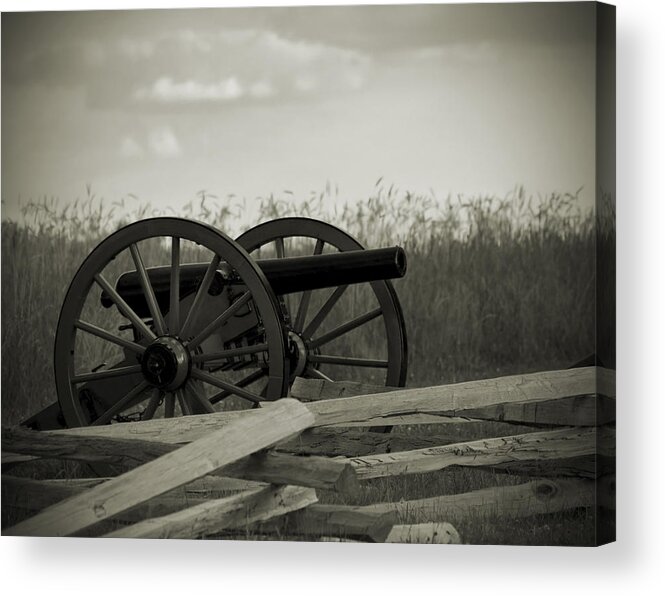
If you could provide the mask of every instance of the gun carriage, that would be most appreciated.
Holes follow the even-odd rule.
[[[407,344],[404,320],[398,298],[390,279],[404,277],[407,257],[401,247],[367,250],[346,232],[323,222],[305,218],[281,218],[254,227],[234,240],[210,225],[180,218],[160,217],[129,224],[106,238],[88,255],[71,282],[60,313],[55,342],[54,368],[58,402],[23,423],[41,430],[214,412],[227,407],[250,407],[286,396],[295,376],[315,378],[362,378],[362,372],[387,385],[404,386],[407,368]],[[354,331],[372,325],[372,332],[359,342]]]

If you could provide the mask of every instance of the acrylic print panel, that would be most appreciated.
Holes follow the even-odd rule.
[[[3,430],[2,531],[8,535],[547,545],[597,545],[614,540],[615,327],[614,322],[614,7],[597,3],[540,3],[199,9],[2,14],[2,418]]]

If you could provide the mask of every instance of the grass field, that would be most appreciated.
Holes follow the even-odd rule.
[[[375,196],[353,207],[335,208],[325,195],[314,197],[305,209],[272,197],[259,202],[256,223],[284,215],[303,215],[324,219],[350,232],[369,248],[401,244],[408,253],[408,276],[394,283],[404,310],[409,340],[409,369],[407,386],[424,386],[520,372],[562,368],[593,351],[596,284],[595,254],[597,243],[614,246],[613,228],[597,238],[594,214],[582,210],[576,195],[554,195],[533,203],[520,191],[505,199],[479,198],[442,204],[433,199],[377,187]],[[25,205],[23,223],[2,221],[2,425],[14,424],[55,400],[52,364],[52,346],[59,310],[67,287],[80,263],[98,242],[121,223],[103,201],[90,196],[76,209],[61,209],[51,201]],[[591,511],[576,512],[526,520],[454,519],[465,543],[591,544],[594,536],[594,519]],[[375,482],[367,498],[374,501],[461,492],[489,486],[525,481],[520,477],[455,468],[439,474]],[[208,222],[233,235],[247,227],[222,200],[202,196],[177,214]],[[149,206],[143,206],[128,219],[153,214]],[[369,345],[373,338],[358,336],[355,341]],[[492,436],[490,423],[484,436]]]

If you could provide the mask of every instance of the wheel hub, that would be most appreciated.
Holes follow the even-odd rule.
[[[142,372],[145,379],[155,387],[172,391],[180,387],[186,380],[189,374],[191,364],[189,352],[179,340],[170,336],[163,336],[156,338],[146,349],[142,361]]]
[[[301,376],[307,365],[308,350],[302,338],[296,333],[290,330],[288,334],[290,359],[291,367],[290,365],[291,377]]]

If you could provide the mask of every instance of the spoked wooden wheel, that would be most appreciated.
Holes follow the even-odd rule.
[[[238,244],[211,226],[179,218],[154,218],[128,225],[102,241],[84,261],[70,285],[60,314],[55,343],[55,377],[59,401],[67,426],[84,426],[216,411],[227,398],[249,406],[265,399],[277,399],[287,393],[288,377],[285,333],[279,319],[280,308],[261,270]],[[122,273],[121,279],[134,280],[134,291],[113,282]]]
[[[376,281],[328,289],[307,291],[280,297],[288,327],[291,380],[296,376],[343,380],[354,380],[393,386],[404,386],[407,372],[407,343],[403,314],[393,285],[388,281]],[[296,217],[274,220],[254,227],[236,239],[254,259],[270,257],[284,258],[333,252],[356,251],[364,248],[357,240],[334,226],[314,219]]]

